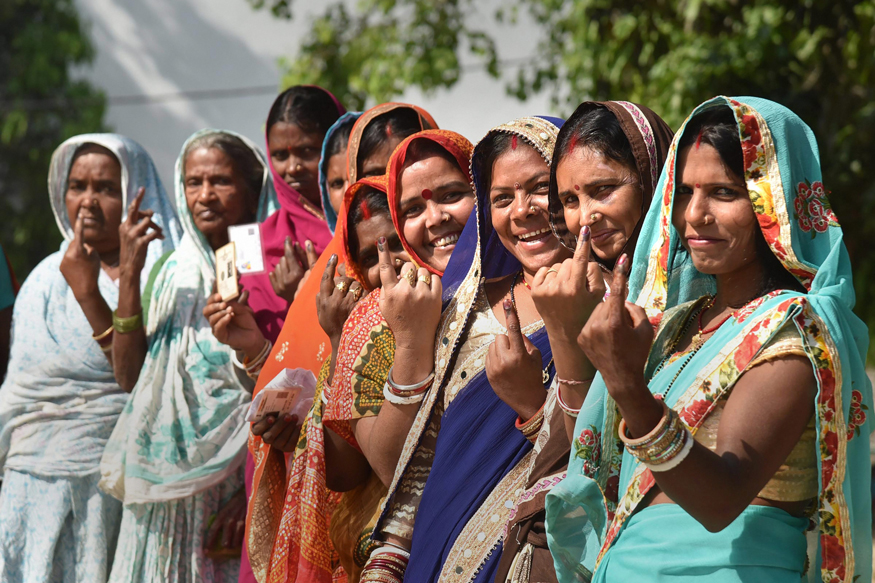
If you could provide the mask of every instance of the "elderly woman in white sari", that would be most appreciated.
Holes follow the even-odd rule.
[[[111,365],[112,309],[117,305],[120,249],[119,227],[128,204],[136,198],[149,212],[154,229],[142,250],[145,272],[180,241],[181,231],[173,205],[164,190],[151,158],[139,144],[115,134],[90,134],[70,138],[54,151],[47,183],[54,216],[64,238],[60,249],[42,261],[26,279],[14,307],[13,336],[8,374],[0,390],[0,466],[4,469],[0,505],[0,580],[27,583],[48,581],[103,582],[109,574],[121,517],[121,504],[98,489],[99,460],[128,396],[115,381]]]

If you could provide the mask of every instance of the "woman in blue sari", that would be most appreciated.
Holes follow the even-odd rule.
[[[698,107],[677,134],[640,238],[630,281],[630,304],[613,297],[593,312],[578,341],[599,373],[579,413],[568,475],[547,497],[547,531],[560,581],[674,581],[691,579],[710,582],[773,581],[869,581],[871,577],[871,517],[869,443],[872,392],[863,365],[868,335],[864,324],[851,312],[854,296],[850,263],[821,178],[818,149],[812,131],[791,111],[765,99],[716,97]],[[618,475],[619,501],[606,487]],[[623,282],[628,265],[621,261],[615,275]]]
[[[390,544],[411,549],[405,581],[490,581],[495,576],[506,526],[516,495],[524,486],[535,458],[532,441],[538,430],[518,422],[536,419],[547,397],[546,388],[552,375],[552,359],[547,337],[528,290],[528,283],[540,267],[560,261],[571,254],[551,233],[547,213],[550,161],[561,120],[528,116],[494,128],[475,149],[472,169],[477,198],[477,221],[469,221],[460,238],[443,280],[444,307],[437,335],[434,381],[408,435],[376,536]],[[511,384],[505,375],[487,377],[488,362],[499,355],[489,352],[494,340],[524,351],[526,363]],[[378,554],[371,556],[374,568],[385,560]],[[361,581],[377,580],[364,573]]]

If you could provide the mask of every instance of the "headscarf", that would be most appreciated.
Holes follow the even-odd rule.
[[[365,187],[370,187],[384,193],[387,191],[387,176],[382,176],[362,178],[347,189],[341,210],[341,231],[343,242],[341,250],[341,258],[346,266],[346,274],[360,283],[366,291],[371,291],[367,284],[359,266],[351,260],[350,239],[349,234],[354,225],[349,225],[349,216],[352,210],[351,205],[358,193]]]
[[[203,311],[215,280],[215,256],[205,237],[197,228],[186,201],[184,178],[185,155],[190,143],[202,137],[218,133],[234,136],[243,142],[267,168],[264,153],[245,137],[226,130],[207,129],[197,132],[184,143],[175,168],[177,210],[182,220],[184,236],[176,252],[166,261],[155,279],[145,330],[148,350],[138,381],[107,445],[101,463],[101,488],[127,504],[157,502],[183,498],[219,484],[237,468],[244,458],[248,427],[244,418],[251,396],[242,384],[231,361],[232,349],[216,340]],[[276,194],[265,169],[258,205],[257,220],[262,219],[277,208]]]
[[[625,101],[613,101],[599,102],[591,101],[580,104],[566,124],[564,132],[559,132],[561,141],[565,132],[570,131],[575,120],[598,108],[605,108],[615,116],[631,147],[642,190],[641,217],[628,241],[633,244],[643,222],[657,183],[659,171],[664,165],[667,152],[673,136],[672,130],[656,113],[644,106]],[[551,168],[551,176],[549,194],[549,207],[550,223],[554,233],[565,246],[573,251],[576,247],[576,236],[569,231],[565,222],[563,204],[559,201],[556,174],[556,164]]]
[[[321,478],[316,478],[306,486],[299,486],[299,474],[287,474],[284,453],[263,443],[259,437],[250,434],[249,448],[255,460],[255,472],[247,516],[246,543],[253,571],[259,580],[269,577],[282,581],[296,577],[314,581],[331,581],[332,555],[322,550],[331,546],[326,530],[334,506],[326,506],[329,494]],[[319,325],[315,307],[315,301],[327,263],[332,254],[342,255],[342,233],[336,233],[312,270],[310,278],[302,286],[286,317],[286,322],[261,372],[253,395],[257,393],[284,368],[305,368],[317,375],[331,352],[329,340]],[[355,184],[360,142],[367,125],[384,113],[401,108],[409,108],[416,111],[423,127],[437,127],[432,117],[421,108],[409,104],[385,103],[368,110],[358,119],[351,132],[347,153],[350,171],[350,183]],[[307,419],[322,415],[321,401],[316,401]],[[312,431],[321,431],[321,417],[319,424],[312,422]],[[307,433],[302,430],[301,440],[308,440]],[[307,456],[312,453],[306,442]],[[308,493],[306,497],[299,494],[305,489]],[[314,451],[320,449],[314,440]]]
[[[268,217],[260,226],[265,268],[263,273],[244,275],[241,279],[241,287],[249,292],[248,304],[253,310],[260,329],[266,338],[273,341],[279,336],[288,307],[288,302],[275,294],[269,276],[284,255],[286,238],[290,238],[292,243],[298,242],[302,249],[306,241],[311,241],[317,253],[322,253],[332,237],[323,218],[319,216],[317,209],[307,201],[276,172],[269,152],[268,137],[270,127],[265,128],[265,143],[267,150],[267,163],[280,208]],[[346,112],[330,91],[317,87],[326,93],[336,105],[339,116]]]
[[[505,534],[503,530],[510,508],[501,503],[505,516],[481,516],[490,500],[514,481],[523,486],[530,467],[532,446],[515,427],[516,413],[494,393],[484,370],[473,371],[462,383],[464,388],[454,387],[457,395],[443,414],[437,412],[436,406],[453,377],[454,363],[466,337],[483,281],[520,271],[522,265],[501,243],[492,227],[489,197],[481,176],[473,175],[476,198],[475,213],[466,224],[443,278],[444,286],[454,291],[444,295],[445,304],[437,334],[434,388],[427,394],[409,434],[380,521],[384,523],[388,512],[410,512],[409,500],[396,499],[423,476],[406,476],[417,456],[430,454],[420,450],[420,442],[428,428],[433,427],[432,415],[441,414],[440,427],[428,477],[420,500],[413,503],[416,513],[411,552],[406,579],[423,582],[444,580],[447,571],[456,569],[454,576],[473,581],[493,581],[501,553],[497,551]],[[502,124],[489,132],[507,132],[522,137],[549,162],[562,119],[529,117]],[[545,329],[541,327],[527,337],[541,352],[543,366],[551,369],[552,354]],[[465,541],[473,541],[486,548],[470,549]],[[392,156],[397,169],[403,163]],[[376,531],[381,531],[386,524],[379,524]],[[392,175],[390,171],[390,206]]]
[[[338,217],[331,205],[327,179],[328,164],[331,156],[328,153],[328,146],[333,135],[345,125],[349,123],[353,123],[361,117],[362,112],[346,112],[329,128],[325,135],[321,151],[321,156],[319,164],[319,182],[322,206],[322,210],[328,227],[332,234],[334,234]]]
[[[41,476],[82,477],[96,472],[105,444],[128,397],[116,383],[111,366],[92,337],[92,329],[60,270],[60,263],[73,236],[65,201],[69,174],[76,151],[85,144],[96,144],[111,151],[121,166],[122,202],[124,213],[140,187],[146,188],[141,208],[155,211],[152,220],[163,229],[164,239],[151,241],[140,281],[143,286],[154,263],[180,242],[181,230],[174,207],[165,192],[151,157],[140,145],[126,137],[114,134],[85,134],[68,139],[54,151],[49,171],[48,190],[54,216],[64,238],[60,250],[43,260],[29,275],[15,303],[13,319],[13,337],[8,373],[0,390],[0,466]],[[102,269],[97,277],[100,294],[112,309],[117,305],[118,287]]]
[[[349,183],[353,185],[358,179],[358,160],[359,149],[364,132],[368,125],[377,118],[391,111],[398,109],[412,109],[418,114],[421,128],[425,130],[438,128],[437,124],[428,112],[417,106],[405,103],[387,102],[376,106],[364,112],[355,123],[350,134],[347,158]]]
[[[872,390],[864,366],[868,337],[866,326],[851,312],[855,300],[851,267],[840,227],[832,211],[821,177],[818,148],[812,130],[797,116],[782,105],[760,98],[717,96],[696,108],[676,135],[640,237],[630,280],[629,299],[645,309],[653,322],[669,318],[690,301],[716,289],[713,276],[698,273],[671,222],[675,190],[677,147],[689,122],[695,115],[719,107],[730,107],[736,120],[744,156],[744,175],[751,203],[768,246],[779,261],[804,287],[805,293],[786,290],[772,292],[754,301],[721,326],[678,375],[665,399],[694,434],[719,400],[726,399],[740,374],[786,322],[791,319],[801,334],[818,386],[815,402],[819,488],[816,511],[812,524],[819,536],[813,556],[809,556],[809,574],[814,580],[847,582],[871,580],[871,509],[869,436],[871,432]],[[628,517],[655,483],[652,473],[616,447],[617,407],[597,375],[576,423],[575,452],[587,437],[597,442],[601,461],[572,454],[566,479],[547,496],[548,539],[562,583],[569,582],[595,567],[622,531]],[[668,367],[649,382],[652,393],[662,391],[675,369]],[[619,459],[623,459],[618,502],[607,481],[619,473]],[[653,350],[646,369],[652,374],[659,356]]]
[[[461,171],[471,180],[470,173],[470,158],[474,146],[463,136],[450,130],[434,130],[425,130],[409,136],[397,146],[388,163],[386,174],[388,178],[388,197],[394,226],[399,235],[403,233],[401,221],[397,211],[400,205],[399,179],[404,167],[408,151],[412,143],[419,138],[431,141],[438,145],[453,157],[458,164]],[[417,255],[405,238],[401,237],[404,248],[417,265],[424,267],[430,272],[441,276],[441,273],[429,265]]]

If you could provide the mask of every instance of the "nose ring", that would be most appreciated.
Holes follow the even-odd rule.
[[[395,258],[394,261],[395,265],[399,266],[404,264],[401,258]]]
[[[450,220],[450,216],[448,213],[444,212],[443,212],[441,216],[441,222],[446,222]]]
[[[297,163],[299,164],[296,164],[296,170],[298,170],[298,172],[301,168],[301,164]]]
[[[530,205],[529,209],[531,213],[536,214],[540,211],[539,210],[535,205]]]
[[[598,214],[596,213],[592,213],[590,216],[591,221],[594,222],[597,220],[598,216]]]

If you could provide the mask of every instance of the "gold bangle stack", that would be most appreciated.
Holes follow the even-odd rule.
[[[668,407],[664,402],[660,401],[664,411],[662,418],[655,428],[646,435],[638,439],[628,438],[625,420],[621,420],[619,427],[619,434],[628,451],[651,470],[662,471],[670,469],[676,466],[686,457],[692,446],[692,437],[681,421],[677,413]]]
[[[118,316],[117,311],[113,311],[113,328],[116,333],[125,334],[136,331],[142,327],[143,323],[142,316],[142,312],[130,317],[122,317]]]
[[[98,344],[102,351],[106,354],[112,351],[112,343],[114,330],[114,325],[112,325],[106,330],[99,334],[93,334],[92,337]]]
[[[534,443],[543,425],[544,417],[544,404],[532,418],[524,422],[518,416],[515,426],[524,436],[529,441]]]

